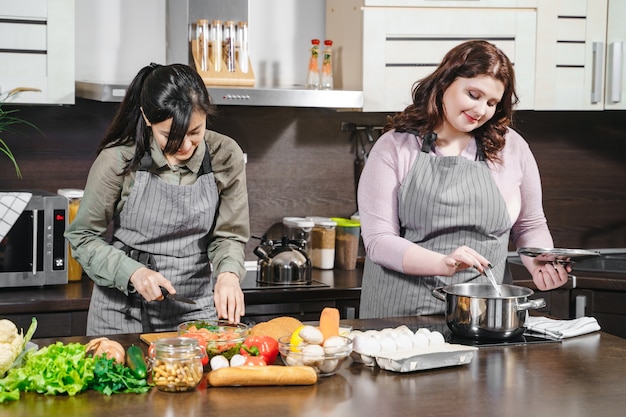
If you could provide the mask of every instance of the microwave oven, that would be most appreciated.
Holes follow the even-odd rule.
[[[68,247],[64,234],[68,221],[67,217],[68,203],[67,197],[43,191],[29,191],[21,191],[31,193],[32,197],[0,243],[0,287],[17,287],[67,284],[68,280],[67,267]]]

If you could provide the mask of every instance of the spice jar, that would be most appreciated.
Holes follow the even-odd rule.
[[[75,218],[79,208],[81,200],[84,194],[84,190],[80,189],[72,189],[68,188],[66,189],[61,189],[57,190],[57,194],[64,196],[68,199],[68,224],[70,224]],[[67,272],[68,270],[68,281],[77,281],[81,280],[83,271],[81,265],[71,256],[71,249],[68,243]]]
[[[335,252],[335,266],[340,269],[351,270],[356,269],[357,258],[360,234],[360,222],[343,218],[333,218],[331,219],[337,223],[336,231]]]
[[[337,223],[329,218],[312,216],[306,218],[313,221],[314,225],[311,231],[311,263],[312,267],[320,269],[334,269],[336,227]]]
[[[197,339],[187,337],[162,338],[152,343],[149,350],[152,369],[152,381],[160,391],[179,392],[194,390],[202,380],[203,374],[202,358],[207,354],[200,346]]]

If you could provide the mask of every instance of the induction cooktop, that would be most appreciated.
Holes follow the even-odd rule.
[[[446,324],[436,325],[426,326],[432,331],[438,331],[444,335],[445,341],[452,344],[456,344],[479,347],[502,346],[525,345],[532,344],[557,343],[561,341],[528,334],[524,334],[518,337],[504,340],[498,339],[483,339],[479,340],[464,338],[454,335]]]
[[[329,285],[315,280],[307,283],[292,282],[288,283],[267,283],[257,282],[257,270],[248,270],[244,279],[241,283],[242,290],[255,290],[278,289],[288,289],[311,288],[331,287]]]

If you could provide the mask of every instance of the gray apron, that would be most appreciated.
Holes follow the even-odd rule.
[[[213,225],[219,197],[207,145],[204,157],[202,169],[196,182],[191,185],[177,185],[167,183],[148,171],[152,161],[149,154],[145,155],[136,174],[134,185],[120,214],[120,223],[113,235],[113,245],[149,267],[160,272],[163,276],[171,281],[178,294],[196,300],[196,305],[186,304],[166,298],[161,301],[146,302],[137,292],[127,295],[114,288],[94,286],[93,293],[88,314],[87,335],[172,331],[183,321],[198,319],[217,319],[213,300],[211,266],[208,254],[209,233]]]
[[[398,211],[401,236],[427,249],[446,255],[462,245],[470,247],[488,259],[494,267],[493,272],[499,282],[510,281],[506,260],[511,223],[505,202],[491,176],[479,145],[475,162],[460,156],[448,157],[438,157],[429,153],[436,136],[428,134],[413,165],[398,191]],[[487,278],[479,274],[476,269],[471,268],[458,272],[451,277],[439,276],[411,276],[379,266],[366,257],[364,269],[359,317],[372,318],[417,315],[441,314],[445,312],[445,303],[432,296],[432,290],[437,287],[464,282],[488,282]]]

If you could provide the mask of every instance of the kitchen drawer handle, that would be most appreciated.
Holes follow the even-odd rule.
[[[33,220],[33,226],[32,233],[33,231],[32,239],[33,243],[32,250],[32,274],[35,275],[37,274],[37,244],[38,222],[38,210],[32,210]]]
[[[603,51],[603,42],[592,42],[592,55],[593,59],[592,68],[592,81],[591,102],[592,104],[599,103],[601,100],[602,85]]]
[[[619,41],[617,42],[612,42],[608,51],[608,73],[607,91],[608,97],[607,99],[609,103],[617,103],[621,102],[622,79],[623,47],[623,42]]]

